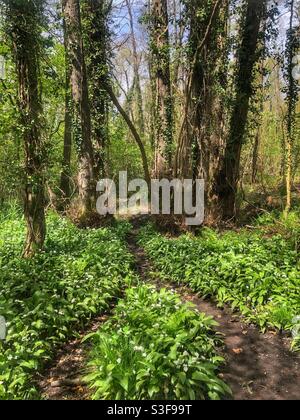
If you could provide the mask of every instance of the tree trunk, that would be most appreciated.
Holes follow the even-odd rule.
[[[286,200],[285,213],[287,216],[291,209],[292,201],[292,149],[293,151],[292,144],[292,139],[288,134],[286,141],[286,193]]]
[[[150,89],[149,102],[149,111],[148,109],[149,117],[149,136],[151,148],[154,153],[155,153],[156,142],[155,135],[156,135],[155,124],[156,110],[155,112],[156,94],[156,85],[154,72],[153,65],[153,60],[151,54],[149,54],[148,57],[148,69],[150,82],[149,91]]]
[[[179,86],[179,76],[184,60],[184,53],[183,44],[185,33],[185,26],[183,16],[183,7],[182,3],[177,0],[173,0],[173,8],[174,30],[174,48],[175,50],[173,63],[172,86],[172,96],[174,97],[178,90]]]
[[[134,28],[134,23],[132,11],[132,7],[130,1],[131,0],[126,0],[126,4],[128,11],[130,28],[132,45],[133,59],[134,81],[133,85],[134,85],[135,94],[137,103],[137,116],[136,120],[140,135],[144,135],[145,131],[144,113],[143,106],[143,101],[141,85],[139,70],[140,66],[135,33]]]
[[[97,179],[104,178],[106,170],[106,161],[105,150],[108,140],[108,98],[105,90],[102,85],[108,81],[108,59],[109,37],[109,30],[107,21],[110,8],[108,0],[83,0],[84,23],[85,47],[87,63],[87,68],[89,87],[91,112],[92,130],[92,141],[94,148],[95,170]]]
[[[186,91],[186,100],[182,125],[176,155],[175,170],[176,176],[183,178],[200,178],[205,180],[207,199],[209,196],[210,180],[218,169],[220,159],[223,149],[224,128],[226,115],[220,91],[227,85],[227,71],[228,53],[226,41],[227,40],[228,2],[217,0],[208,7],[195,0],[191,0],[187,8],[190,24],[189,47],[191,64]]]
[[[265,59],[264,55],[261,60],[260,68],[261,86],[261,91],[260,104],[258,112],[259,112],[259,117],[257,120],[258,124],[255,137],[253,150],[252,157],[252,165],[251,170],[252,168],[251,180],[252,184],[256,184],[257,182],[258,165],[260,146],[261,142],[262,126],[262,122],[264,109],[265,95],[264,79],[265,79],[264,71]],[[265,50],[266,46],[266,40],[265,37],[262,46]],[[265,23],[265,32],[266,30],[266,21]]]
[[[293,60],[299,50],[300,45],[299,36],[299,27],[294,27],[295,7],[295,1],[291,0],[290,5],[290,20],[289,29],[287,35],[287,43],[286,47],[287,59],[286,73],[285,76],[287,80],[287,99],[286,132],[286,144],[285,157],[286,169],[285,173],[286,183],[286,201],[285,214],[288,215],[292,205],[292,183],[293,161],[293,155],[295,131],[296,113],[296,108],[299,95],[299,87],[296,79],[293,74],[294,66]]]
[[[63,167],[61,175],[60,186],[60,192],[61,198],[60,203],[60,207],[63,211],[70,200],[71,194],[71,186],[70,182],[71,176],[71,163],[72,141],[72,99],[70,83],[70,66],[66,40],[66,30],[65,21],[63,21],[64,33],[65,55],[66,74],[65,85],[65,116],[63,156]]]
[[[18,81],[18,101],[25,151],[25,198],[24,203],[25,217],[27,228],[27,235],[23,256],[30,257],[43,248],[46,233],[45,212],[45,191],[43,168],[43,148],[41,130],[42,107],[40,94],[39,77],[39,52],[40,48],[39,39],[39,19],[42,8],[42,4],[36,5],[34,1],[13,0],[9,2],[9,9],[10,35],[12,39],[14,57],[16,66]]]
[[[257,49],[261,25],[266,7],[266,0],[247,0],[247,8],[245,21],[242,30],[242,40],[238,55],[238,70],[236,84],[236,95],[231,117],[229,134],[226,145],[224,159],[220,170],[216,177],[214,188],[214,193],[217,198],[216,203],[219,215],[222,220],[232,220],[236,215],[236,197],[240,172],[240,161],[243,142],[247,122],[250,99],[253,93],[253,71],[258,58],[257,53]]]
[[[169,31],[168,26],[169,22],[168,15],[167,0],[152,0],[152,17],[151,40],[152,65],[155,81],[155,95],[156,99],[155,108],[155,174],[157,178],[169,177],[171,168],[172,158],[173,132],[173,104],[171,92],[170,58],[169,43]]]
[[[260,139],[261,128],[260,126],[257,130],[257,132],[255,138],[253,151],[252,158],[252,171],[251,180],[252,184],[256,184],[257,182],[258,162],[259,153]]]
[[[83,47],[80,7],[79,0],[63,0],[63,13],[66,24],[66,36],[68,52],[70,59],[71,83],[71,87],[73,106],[73,111],[74,139],[78,154],[79,167],[78,182],[80,201],[80,216],[84,217],[93,210],[93,199],[95,195],[94,168],[94,163],[93,148],[91,138],[91,118],[88,93],[87,75]]]

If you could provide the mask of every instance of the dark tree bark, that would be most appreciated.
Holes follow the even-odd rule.
[[[251,174],[251,180],[252,184],[257,184],[258,165],[259,159],[259,154],[261,142],[262,126],[262,120],[264,108],[265,98],[265,76],[264,72],[265,60],[265,55],[261,56],[260,71],[260,91],[259,106],[258,110],[260,118],[256,120],[258,124],[254,141],[252,157]],[[262,44],[262,48],[265,49],[266,47],[266,38],[264,37]],[[265,19],[264,31],[266,34],[266,21]]]
[[[152,55],[151,59],[153,75],[155,82],[155,175],[158,179],[170,175],[170,170],[172,162],[173,126],[173,104],[171,92],[170,57],[169,44],[169,31],[168,27],[169,23],[168,13],[167,0],[152,0],[151,21],[152,19],[151,38],[151,51]]]
[[[287,35],[286,51],[287,61],[285,72],[285,77],[287,84],[286,92],[287,110],[285,125],[286,125],[285,154],[285,172],[286,194],[286,199],[285,214],[288,215],[292,205],[292,193],[294,144],[296,132],[296,110],[300,88],[293,73],[294,69],[294,65],[293,60],[300,48],[299,25],[295,26],[294,20],[296,15],[296,4],[295,0],[290,0],[288,4],[290,11],[290,20]]]
[[[61,197],[60,202],[60,206],[62,210],[65,208],[69,201],[71,196],[71,163],[72,141],[72,99],[70,81],[70,65],[66,39],[66,30],[65,21],[63,21],[64,31],[65,55],[66,74],[65,87],[65,108],[64,135],[63,158],[63,167],[61,175],[60,186],[60,193]]]
[[[97,179],[105,177],[106,167],[105,150],[108,140],[108,99],[107,94],[102,85],[108,81],[108,61],[109,39],[109,30],[107,21],[110,8],[110,2],[106,0],[83,0],[84,29],[85,47],[87,65],[87,69],[89,88],[92,126],[92,141],[94,148],[95,171]]]
[[[225,117],[226,113],[220,91],[225,88],[227,83],[228,55],[227,42],[228,10],[228,1],[217,0],[209,5],[195,0],[191,0],[187,6],[187,11],[190,29],[189,42],[190,61],[191,65],[186,91],[186,100],[182,125],[176,154],[175,169],[175,175],[184,178],[200,178],[205,180],[206,190],[206,197],[209,198],[211,180],[218,167],[223,150]]]
[[[214,188],[214,192],[216,199],[215,204],[218,208],[219,217],[224,220],[228,220],[233,219],[236,215],[236,197],[238,186],[240,171],[240,161],[243,142],[247,122],[250,99],[253,93],[253,71],[258,58],[257,49],[261,25],[266,8],[266,0],[248,0],[245,20],[242,29],[242,38],[241,45],[238,52],[238,69],[236,83],[236,94],[231,117],[229,135],[226,143],[224,160],[215,181]]]
[[[25,198],[24,203],[27,234],[23,257],[30,257],[43,248],[46,233],[45,212],[45,190],[43,168],[43,146],[41,128],[42,107],[40,94],[39,77],[40,28],[39,21],[42,10],[42,1],[38,6],[34,1],[12,0],[8,2],[8,12],[9,34],[12,40],[14,57],[16,65],[18,84],[18,101],[25,151]]]
[[[91,119],[88,90],[86,67],[84,54],[79,0],[63,0],[63,13],[66,25],[66,38],[67,46],[70,62],[70,69],[73,115],[74,135],[75,145],[77,149],[79,165],[78,182],[80,201],[80,214],[83,217],[93,210],[93,199],[95,195],[94,168],[94,161],[93,148],[91,138]]]

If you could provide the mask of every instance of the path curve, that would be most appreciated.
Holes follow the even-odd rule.
[[[291,342],[287,335],[276,332],[270,332],[263,334],[253,325],[249,326],[241,321],[240,317],[228,309],[220,309],[211,301],[202,299],[186,287],[182,287],[157,280],[153,280],[153,267],[147,258],[145,252],[137,243],[138,227],[138,222],[128,237],[128,244],[130,251],[136,256],[136,269],[141,278],[145,281],[155,282],[160,287],[167,287],[175,289],[185,301],[193,302],[198,310],[214,318],[218,323],[217,331],[224,335],[225,347],[224,354],[227,363],[221,372],[221,376],[232,389],[234,400],[300,400],[300,355],[289,351]]]

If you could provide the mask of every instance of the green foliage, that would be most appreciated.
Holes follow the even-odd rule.
[[[0,80],[0,136],[1,140],[0,147],[0,177],[1,181],[0,188],[0,203],[12,196],[16,197],[20,193],[21,173],[20,156],[24,155],[21,145],[21,129],[18,123],[17,104],[16,92],[17,88],[11,58],[6,50],[5,45],[2,41],[0,31],[0,55],[4,55],[6,62],[6,76],[5,80]]]
[[[54,189],[60,179],[64,125],[64,93],[65,75],[64,48],[58,35],[60,31],[60,17],[58,18],[54,3],[50,19],[44,8],[44,1],[34,2],[27,0],[4,2],[0,0],[1,4],[5,11],[0,18],[0,54],[6,58],[6,70],[5,79],[0,81],[0,135],[1,139],[0,152],[0,177],[1,181],[0,192],[0,202],[12,197],[21,199],[24,180],[24,146],[23,142],[24,128],[18,106],[18,92],[17,73],[15,67],[15,56],[11,36],[16,36],[21,47],[25,41],[19,33],[18,37],[15,29],[16,25],[26,33],[31,33],[31,41],[34,45],[24,47],[23,50],[32,48],[37,55],[38,67],[37,75],[43,110],[40,123],[43,146],[40,156],[44,164],[45,175],[49,184]],[[13,12],[14,8],[21,11],[17,13]],[[12,9],[9,13],[8,2]]]
[[[109,124],[110,141],[109,154],[109,174],[117,181],[119,170],[125,171],[125,169],[128,173],[128,178],[130,179],[140,178],[144,176],[144,172],[139,148],[135,142],[128,133],[126,125],[120,116],[116,115],[112,115]],[[151,153],[150,146],[147,141],[145,145],[149,163],[151,160]]]
[[[255,225],[259,227],[263,231],[267,234],[273,233],[275,232],[281,234],[288,242],[290,247],[292,247],[295,251],[299,251],[300,239],[300,220],[299,211],[292,211],[288,214],[280,212],[273,211],[273,212],[264,214],[258,217],[255,221]]]
[[[109,321],[97,332],[87,337],[93,341],[93,351],[91,352],[89,366],[90,372],[86,379],[93,391],[93,399],[124,399],[128,400],[145,399],[218,399],[231,392],[217,376],[218,367],[224,362],[217,352],[217,346],[221,343],[211,328],[217,324],[210,318],[197,312],[192,305],[182,304],[179,296],[170,291],[162,290],[158,292],[153,286],[140,286],[128,290],[125,299],[121,300],[115,310],[114,317]]]
[[[46,60],[42,62],[43,67],[41,77],[44,113],[45,124],[44,131],[45,140],[44,145],[46,149],[47,159],[47,180],[55,192],[55,187],[59,185],[63,161],[63,148],[65,109],[65,51],[63,46],[59,43],[54,42],[46,50],[47,55]],[[74,148],[72,146],[72,161],[71,161],[73,172],[71,173],[76,173],[77,161]]]
[[[121,242],[129,228],[128,224],[117,226],[115,230],[102,229],[96,230],[79,230],[66,220],[61,219],[51,214],[48,218],[48,236],[44,252],[29,260],[20,258],[23,244],[24,232],[23,222],[19,219],[0,220],[0,314],[6,318],[8,329],[7,341],[0,343],[0,399],[37,398],[37,392],[30,382],[32,376],[51,356],[55,347],[74,335],[75,330],[83,327],[92,316],[106,310],[114,298],[120,295],[120,291],[126,281],[130,281],[132,277],[131,268],[132,259]]]
[[[300,281],[298,255],[290,243],[279,234],[271,237],[264,237],[258,232],[249,234],[249,232],[229,232],[219,235],[213,231],[207,229],[203,230],[201,236],[196,238],[188,235],[182,236],[178,239],[170,240],[156,233],[151,226],[147,226],[141,233],[140,242],[163,275],[181,283],[186,283],[195,291],[200,292],[204,296],[214,296],[220,305],[229,304],[232,308],[240,311],[248,321],[255,322],[263,329],[267,327],[274,327],[288,330],[292,328],[292,318],[300,313],[299,285]]]

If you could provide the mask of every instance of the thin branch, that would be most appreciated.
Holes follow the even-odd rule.
[[[113,103],[128,126],[140,150],[144,171],[146,183],[150,186],[151,182],[150,172],[149,169],[147,156],[145,148],[142,140],[138,132],[130,118],[126,112],[121,105],[114,92],[111,86],[107,84],[103,85],[103,86],[106,91],[110,97]]]

